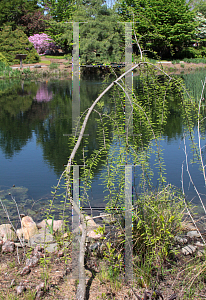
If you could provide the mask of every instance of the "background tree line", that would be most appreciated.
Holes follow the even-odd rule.
[[[174,0],[170,1],[162,0],[117,0],[113,7],[108,7],[104,0],[15,0],[9,1],[5,0],[0,0],[0,29],[1,27],[0,39],[4,40],[4,44],[13,45],[10,47],[17,48],[14,43],[10,43],[10,37],[6,41],[4,31],[6,26],[10,26],[7,31],[11,37],[11,31],[19,30],[25,34],[24,39],[35,34],[46,33],[53,39],[62,54],[72,55],[73,21],[85,23],[80,23],[80,49],[81,63],[100,63],[119,62],[124,61],[125,30],[123,22],[134,22],[134,28],[138,39],[143,50],[146,50],[149,57],[166,59],[187,57],[188,58],[204,57],[206,53],[206,3],[202,0],[191,1],[187,3],[187,0]],[[4,53],[8,53],[8,49],[0,47],[0,52]],[[33,54],[33,60],[30,56],[30,61],[37,61],[37,57]],[[133,52],[138,54],[138,50],[134,45]],[[29,45],[24,49],[28,51]],[[22,35],[18,33],[17,36]]]

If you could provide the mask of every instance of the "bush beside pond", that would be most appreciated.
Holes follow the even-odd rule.
[[[19,59],[15,59],[17,53],[18,54],[27,54],[27,56],[25,60],[24,59],[24,63],[35,63],[39,62],[39,56],[32,43],[29,42],[28,38],[24,32],[20,29],[15,29],[17,30],[13,31],[11,26],[5,26],[3,30],[1,31],[0,36],[0,51],[6,59],[10,65],[13,64],[17,64],[19,63]]]

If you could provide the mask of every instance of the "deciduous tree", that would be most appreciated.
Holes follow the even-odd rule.
[[[39,4],[41,4],[47,12],[52,18],[54,20],[58,22],[67,21],[70,19],[75,8],[75,1],[73,0],[39,0]]]
[[[24,15],[21,17],[20,22],[21,25],[25,33],[29,36],[36,34],[43,33],[47,27],[48,26],[46,22],[45,21],[51,18],[47,15],[44,15],[43,11],[37,10],[33,12],[29,12],[28,10],[26,11],[24,11]]]
[[[21,23],[21,19],[25,12],[26,11],[33,13],[40,8],[37,4],[37,0],[0,0],[0,25],[1,29],[4,25],[8,25],[12,26],[12,29],[15,30]]]
[[[52,39],[47,34],[43,33],[41,34],[36,34],[32,36],[29,37],[29,41],[33,44],[35,49],[36,49],[38,54],[44,54],[46,50],[51,49],[55,49],[55,45]]]

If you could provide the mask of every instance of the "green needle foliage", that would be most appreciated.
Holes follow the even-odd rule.
[[[107,63],[116,61],[117,62],[121,61],[123,51],[124,43],[123,45],[124,37],[124,30],[122,25],[117,23],[117,16],[115,12],[111,9],[107,8],[106,2],[101,0],[93,0],[91,1],[79,2],[76,11],[73,13],[72,20],[78,22],[86,22],[80,25],[80,49],[81,63],[84,64]]]
[[[16,54],[27,54],[27,56],[25,60],[24,59],[24,63],[35,63],[39,61],[39,56],[36,51],[32,43],[29,42],[28,38],[24,32],[20,29],[17,29],[13,31],[11,26],[5,26],[3,30],[0,33],[0,52],[4,55],[7,60],[9,64],[19,63],[19,59],[15,59]]]
[[[169,58],[172,56],[180,57],[183,50],[193,41],[196,24],[194,20],[195,13],[190,10],[188,5],[185,0],[174,0],[170,1],[162,0],[119,0],[116,5],[121,21],[135,22],[135,30],[137,33],[137,37],[141,38],[140,42],[143,48],[157,53],[162,58]]]

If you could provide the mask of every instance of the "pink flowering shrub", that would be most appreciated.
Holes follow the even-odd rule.
[[[52,100],[53,96],[53,95],[52,91],[49,91],[47,86],[45,84],[41,84],[40,88],[38,90],[35,98],[33,99],[36,100],[38,102],[47,102],[51,100]]]
[[[54,49],[56,48],[56,46],[52,39],[47,34],[43,33],[41,34],[35,34],[32,36],[31,36],[28,38],[31,43],[33,43],[34,47],[37,51],[38,54],[43,54],[47,51],[45,50]]]

